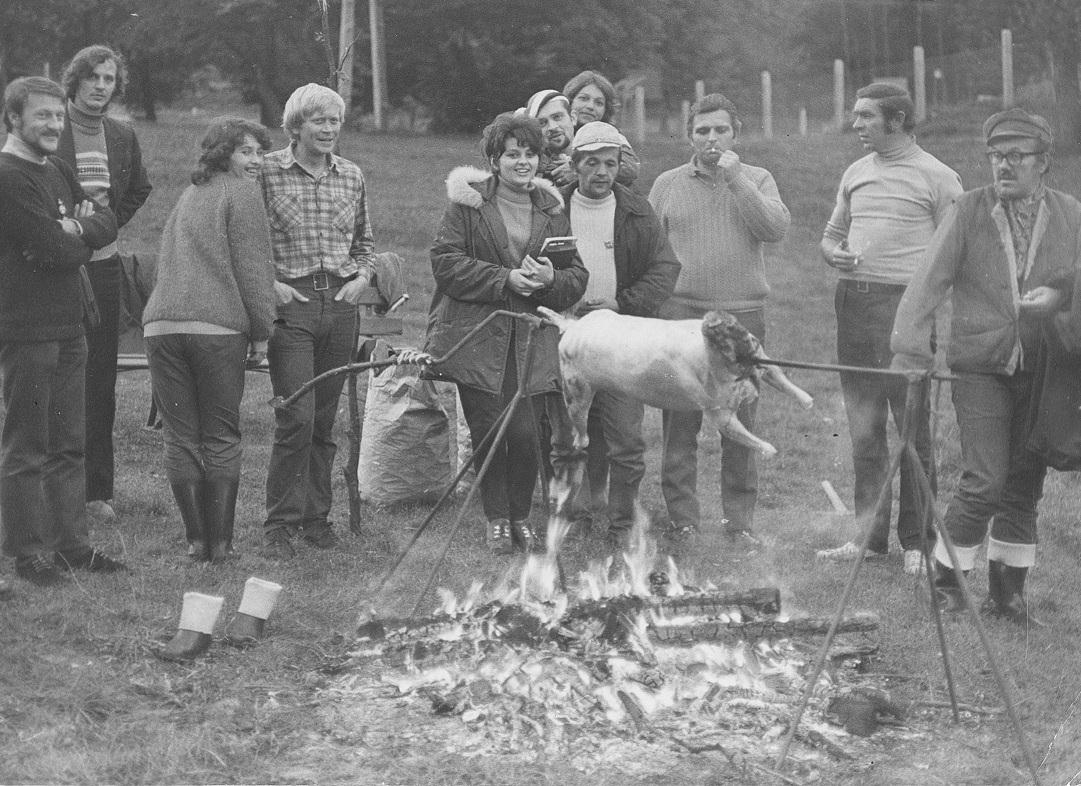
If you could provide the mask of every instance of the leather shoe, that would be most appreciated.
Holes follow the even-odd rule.
[[[295,548],[291,542],[288,532],[284,530],[276,530],[266,535],[266,543],[259,551],[259,555],[265,559],[282,561],[292,559],[296,554]]]
[[[15,571],[17,575],[38,586],[43,587],[62,585],[68,581],[68,576],[57,567],[50,555],[40,554],[18,558],[15,563]]]
[[[108,556],[95,548],[88,548],[78,552],[58,552],[57,557],[61,564],[70,570],[83,569],[90,572],[107,573],[125,572],[129,570],[125,564]]]

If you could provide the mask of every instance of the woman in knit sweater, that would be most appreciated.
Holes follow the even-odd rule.
[[[233,526],[241,463],[239,416],[246,367],[262,363],[275,316],[274,280],[268,225],[262,196],[256,180],[270,138],[262,125],[235,117],[215,120],[204,138],[199,166],[166,223],[160,250],[156,284],[144,310],[144,332],[154,394],[164,422],[166,472],[185,526],[190,558],[218,561],[232,554]]]
[[[572,307],[583,295],[589,274],[576,253],[568,265],[557,270],[539,251],[546,237],[568,235],[570,228],[559,193],[552,184],[536,176],[543,136],[536,118],[507,114],[498,116],[484,131],[482,147],[488,170],[460,166],[446,178],[449,202],[430,253],[436,288],[430,308],[426,351],[438,357],[446,353],[496,310],[532,313],[538,304],[559,311]],[[558,336],[552,327],[533,331],[534,352],[526,375],[528,324],[502,316],[492,321],[447,360],[432,367],[430,376],[456,382],[479,469],[489,451],[485,438],[522,382],[526,398],[514,409],[503,441],[494,447],[496,453],[480,483],[490,551],[503,555],[513,550],[512,537],[525,550],[535,545],[529,516],[538,467],[536,419],[544,410],[544,396],[560,390],[557,350]]]

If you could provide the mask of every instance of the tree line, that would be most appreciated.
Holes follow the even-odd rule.
[[[546,0],[395,0],[383,4],[388,90],[393,105],[427,107],[436,131],[475,131],[499,111],[519,105],[530,92],[543,87],[559,88],[573,74],[590,67],[616,80],[632,74],[651,74],[661,112],[675,115],[699,78],[745,106],[757,106],[759,71],[769,69],[778,85],[818,87],[807,75],[830,73],[833,58],[844,58],[855,84],[909,59],[914,44],[923,45],[929,57],[995,45],[1004,26],[1038,45],[1017,53],[1054,82],[1061,141],[1077,143],[1081,130],[1081,93],[1077,77],[1081,56],[1081,3],[1073,0],[771,0]],[[69,55],[88,43],[106,42],[126,53],[132,77],[127,102],[153,120],[157,107],[172,101],[200,67],[213,64],[241,88],[246,99],[258,104],[263,122],[276,123],[284,99],[299,82],[329,82],[327,53],[338,59],[336,32],[328,43],[318,0],[11,0],[0,5],[0,81],[61,66]],[[355,59],[354,106],[370,108],[367,13],[361,1]],[[326,5],[330,29],[336,31],[341,0]]]

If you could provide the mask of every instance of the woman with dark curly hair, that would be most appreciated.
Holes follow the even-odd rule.
[[[620,103],[613,83],[601,74],[591,70],[585,70],[574,76],[564,85],[562,93],[570,102],[570,113],[576,131],[588,122],[599,121],[614,124],[613,118],[620,108]],[[637,179],[640,167],[640,160],[629,143],[621,147],[621,156],[620,167],[616,180],[622,185],[629,186]]]
[[[167,221],[161,242],[156,284],[144,310],[144,330],[154,395],[164,423],[166,473],[181,513],[192,559],[217,561],[232,555],[234,520],[241,465],[239,409],[243,393],[245,367],[263,362],[276,311],[269,228],[258,179],[263,154],[270,142],[266,127],[248,120],[225,117],[213,122],[202,142],[202,156],[188,186]]]
[[[482,149],[488,170],[459,166],[446,179],[449,202],[430,253],[436,287],[430,308],[426,351],[438,357],[446,353],[496,310],[531,313],[539,304],[561,312],[580,300],[589,276],[577,254],[560,270],[539,254],[542,243],[548,237],[569,235],[569,222],[563,210],[563,199],[552,184],[536,176],[542,145],[541,125],[534,117],[500,114],[483,132]],[[480,485],[487,526],[487,543],[493,554],[509,554],[515,541],[527,551],[536,542],[529,518],[538,465],[536,429],[547,394],[561,390],[557,356],[558,334],[553,328],[535,330],[533,362],[523,382],[527,398],[517,405],[502,443],[482,450],[480,445],[518,388],[527,354],[526,329],[518,320],[505,317],[493,320],[449,359],[431,368],[431,376],[456,382],[479,468],[489,450],[497,451]]]

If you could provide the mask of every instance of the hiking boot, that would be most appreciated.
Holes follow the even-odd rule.
[[[905,549],[903,556],[903,569],[905,574],[915,576],[926,575],[926,567],[923,552],[919,549]]]
[[[88,548],[79,552],[58,552],[57,557],[60,564],[70,570],[83,569],[89,572],[108,573],[125,572],[129,570],[125,564],[108,556],[95,548]]]
[[[504,518],[499,518],[488,521],[486,539],[489,551],[494,555],[510,555],[513,551],[513,545],[511,533],[511,526],[509,520]]]
[[[263,559],[282,561],[292,559],[296,554],[295,548],[291,542],[290,534],[285,529],[276,529],[266,535],[266,542],[258,553]]]
[[[522,520],[520,521],[512,521],[510,525],[513,539],[521,549],[527,552],[531,552],[538,548],[539,543],[535,532],[528,520]]]
[[[59,569],[51,557],[44,554],[35,554],[35,555],[17,558],[15,564],[15,571],[17,575],[38,586],[45,587],[61,585],[68,581],[67,575]]]
[[[825,549],[816,551],[816,558],[821,559],[844,561],[851,561],[856,559],[860,553],[860,546],[853,542],[849,541],[841,546],[831,549]],[[887,556],[886,552],[879,552],[868,548],[863,551],[863,560],[880,560]]]
[[[302,534],[303,541],[316,548],[323,549],[329,549],[337,547],[340,542],[329,523],[313,526],[311,527],[305,527]]]

